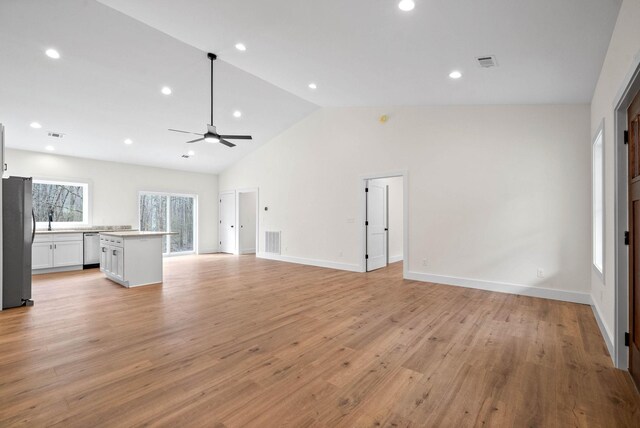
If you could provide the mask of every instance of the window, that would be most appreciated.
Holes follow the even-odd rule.
[[[88,183],[77,183],[60,181],[34,180],[32,189],[33,199],[33,207],[37,224],[40,226],[48,225],[50,213],[52,218],[51,226],[64,226],[85,225],[89,225],[89,209],[88,205],[89,197]]]
[[[167,236],[163,243],[163,253],[170,254],[190,253],[195,251],[195,238],[197,211],[197,201],[196,196],[149,192],[141,192],[139,196],[139,218],[140,230],[147,231],[163,231],[176,232],[176,235]]]
[[[603,274],[604,254],[604,159],[603,128],[601,126],[593,142],[592,149],[592,220],[593,230],[592,235],[593,249],[592,253],[594,266],[600,274]]]

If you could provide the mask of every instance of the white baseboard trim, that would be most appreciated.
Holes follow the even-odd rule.
[[[591,300],[590,304],[599,328],[604,340],[610,355],[615,367],[614,349],[613,342],[614,344],[613,335],[609,331],[602,319],[601,312],[596,300],[590,295]]]
[[[389,263],[393,263],[398,262],[403,260],[403,255],[398,255],[394,256],[390,256],[389,259]]]
[[[471,288],[497,292],[521,295],[584,304],[591,304],[591,297],[589,293],[576,292],[544,288],[515,284],[465,278],[453,277],[438,275],[415,272],[408,272],[405,279]]]
[[[255,255],[259,258],[285,262],[314,266],[355,272],[361,272],[361,269],[359,265],[321,260],[287,256],[262,253]]]
[[[42,274],[62,272],[77,271],[83,270],[83,265],[73,265],[75,266],[58,267],[52,268],[38,269],[32,270],[32,275],[37,275]]]
[[[240,255],[253,254],[257,253],[256,252],[255,248],[252,248],[248,249],[241,249],[239,252]]]
[[[198,251],[198,254],[214,254],[219,252],[220,251],[216,248],[214,249],[202,249]]]

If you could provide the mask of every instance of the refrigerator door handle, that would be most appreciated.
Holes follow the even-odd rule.
[[[35,213],[33,209],[32,210],[32,219],[33,225],[32,236],[32,240],[31,242],[33,243],[35,238],[36,228],[36,222]]]

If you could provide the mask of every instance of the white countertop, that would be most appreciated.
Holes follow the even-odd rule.
[[[166,232],[144,231],[139,231],[124,230],[120,231],[112,231],[100,232],[101,235],[115,236],[124,238],[131,237],[141,237],[173,235],[177,235],[177,232]]]

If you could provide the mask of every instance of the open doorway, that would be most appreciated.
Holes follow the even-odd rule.
[[[219,198],[219,222],[220,252],[238,255],[241,254],[256,254],[258,247],[258,188],[251,188],[221,192]]]
[[[404,180],[402,176],[392,176],[365,179],[365,271],[369,272],[390,267],[401,272],[404,256]]]

